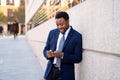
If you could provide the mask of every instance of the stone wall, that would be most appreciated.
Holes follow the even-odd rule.
[[[82,33],[83,39],[83,59],[81,63],[77,64],[76,65],[76,80],[119,80],[120,78],[120,42],[120,17],[120,0],[86,0],[86,1],[79,5],[75,6],[67,11],[69,13],[70,17],[70,23],[73,27],[75,29],[81,33]],[[48,33],[51,29],[56,28],[55,22],[54,18],[53,18],[33,29],[27,32],[26,36],[27,36],[28,41],[31,45],[34,51],[38,57],[44,69],[45,69],[46,64],[47,62],[43,56],[43,54],[42,52],[45,45],[45,41],[47,40]]]

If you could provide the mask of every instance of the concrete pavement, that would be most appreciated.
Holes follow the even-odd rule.
[[[18,36],[15,40],[12,35],[11,37],[0,38],[0,80],[42,80],[43,78],[43,74],[44,72],[40,64],[37,59],[37,58],[34,54],[29,45],[27,42],[27,41],[24,36]]]

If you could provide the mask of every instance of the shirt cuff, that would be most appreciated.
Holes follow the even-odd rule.
[[[63,55],[61,58],[62,60],[64,56],[64,52]]]

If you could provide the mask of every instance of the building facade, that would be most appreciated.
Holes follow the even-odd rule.
[[[26,22],[28,26],[28,30],[34,27],[35,27],[40,24],[54,17],[57,11],[65,11],[74,6],[85,1],[86,0],[46,0],[43,2],[44,1],[38,2],[42,4],[41,5],[39,4],[37,8],[38,8],[36,11],[28,21],[26,20],[28,22]],[[30,0],[26,1],[26,8],[28,10],[27,8],[31,8],[31,6],[28,6],[32,3],[29,3],[33,1],[28,1]],[[26,12],[27,16],[29,14],[27,10]],[[34,0],[33,3],[35,2]]]
[[[10,18],[14,16],[13,13],[17,8],[18,10],[18,8],[20,5],[20,0],[0,0],[0,11],[3,12],[4,15],[9,17]]]
[[[7,18],[7,22],[9,22],[7,24],[2,22],[0,22],[2,26],[3,24],[4,30],[4,34],[7,35],[8,35],[8,26],[11,26],[14,20],[17,20],[17,18],[15,18],[14,12],[17,11],[20,6],[20,5],[24,3],[24,0],[0,0],[0,12],[4,14]],[[20,29],[21,31],[21,28]]]

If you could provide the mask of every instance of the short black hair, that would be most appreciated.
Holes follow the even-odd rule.
[[[69,16],[67,12],[66,12],[60,11],[62,12],[57,12],[55,18],[56,19],[63,18],[67,21],[69,18]]]

